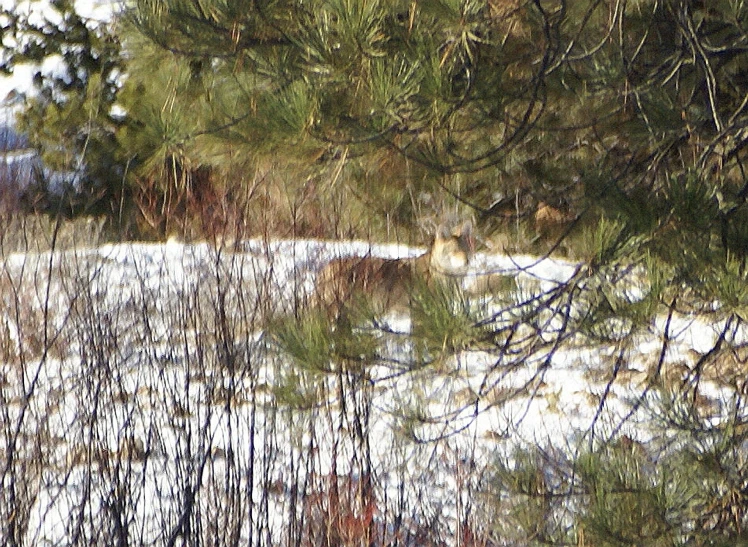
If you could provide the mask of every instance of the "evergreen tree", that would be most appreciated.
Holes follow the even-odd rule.
[[[124,67],[119,41],[110,23],[87,19],[78,14],[71,0],[54,0],[50,2],[30,2],[24,8],[5,9],[2,13],[6,23],[3,28],[3,70],[8,73],[21,64],[31,64],[37,67],[33,82],[34,93],[26,99],[26,107],[18,119],[19,130],[26,133],[32,146],[38,149],[48,170],[44,182],[46,187],[34,199],[42,199],[34,207],[67,214],[105,214],[115,219],[120,216],[127,158],[121,155],[116,142],[115,134],[121,122],[113,108]],[[43,63],[52,61],[57,67],[46,74],[43,70]]]

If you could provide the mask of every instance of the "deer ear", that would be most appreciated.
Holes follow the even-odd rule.
[[[475,245],[474,238],[472,232],[473,225],[471,220],[467,220],[458,226],[453,230],[453,235],[464,242],[467,246],[468,252],[471,256],[475,251]]]
[[[466,220],[454,228],[453,233],[454,237],[470,237],[472,234],[472,220]]]
[[[472,223],[470,220],[466,220],[466,221],[454,226],[451,230],[450,236],[461,239],[467,239],[471,238],[472,234]]]
[[[440,223],[436,228],[435,233],[434,231],[435,238],[440,239],[447,239],[453,236],[453,231],[444,223]]]

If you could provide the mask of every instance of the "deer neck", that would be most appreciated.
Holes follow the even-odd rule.
[[[428,267],[431,274],[435,275],[450,276],[463,274],[468,264],[469,257],[466,251],[456,244],[454,240],[450,240],[444,241],[437,239],[429,252],[428,263]]]
[[[463,252],[459,252],[452,254],[437,254],[432,252],[429,261],[429,269],[433,274],[440,275],[458,275],[464,272],[468,262],[466,254]]]

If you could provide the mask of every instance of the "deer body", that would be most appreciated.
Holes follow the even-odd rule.
[[[320,270],[316,284],[317,298],[320,305],[336,316],[346,307],[362,297],[368,299],[377,311],[403,310],[407,309],[414,284],[418,282],[432,283],[436,280],[444,281],[463,276],[472,252],[471,226],[467,222],[450,231],[440,228],[429,251],[417,258],[389,259],[368,256],[334,259]]]

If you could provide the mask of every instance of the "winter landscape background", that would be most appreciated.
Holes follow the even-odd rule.
[[[642,444],[668,442],[667,430],[652,417],[650,378],[655,365],[665,375],[689,382],[685,361],[710,350],[725,327],[679,316],[663,317],[626,350],[640,368],[617,369],[615,348],[563,335],[564,307],[549,296],[579,269],[575,263],[483,253],[475,257],[465,286],[487,272],[501,272],[516,284],[501,300],[473,299],[475,313],[506,323],[514,336],[416,368],[408,317],[390,315],[382,325],[361,325],[377,340],[374,353],[362,350],[361,359],[302,364],[284,352],[265,328],[268,318],[292,315],[312,292],[316,273],[327,260],[339,255],[413,256],[423,249],[358,242],[248,240],[226,249],[205,243],[121,244],[47,252],[6,253],[2,271],[2,418],[5,496],[13,495],[15,512],[5,515],[4,536],[29,545],[126,544],[179,544],[183,537],[208,544],[276,545],[294,540],[360,544],[363,538],[401,544],[467,543],[466,537],[508,537],[499,519],[518,501],[501,493],[500,468],[517,466],[518,451],[537,445],[551,459],[570,457],[600,442],[623,437]],[[715,417],[734,408],[736,396],[713,371],[698,383],[699,405]],[[573,500],[555,507],[547,517],[554,526],[568,526]],[[546,310],[518,329],[514,320],[528,307]],[[497,530],[475,529],[488,518]],[[333,527],[351,536],[331,538]]]
[[[210,66],[167,54],[129,34],[133,78],[155,84],[100,102],[112,108],[89,117],[84,149],[97,140],[113,146],[122,119],[153,131],[126,152],[148,158],[129,189],[153,231],[192,227],[189,198],[207,218],[202,236],[127,242],[99,217],[20,214],[23,192],[41,182],[48,197],[62,188],[78,191],[89,164],[77,155],[64,171],[48,169],[13,123],[30,97],[34,72],[65,76],[59,56],[47,56],[40,66],[21,65],[0,81],[3,199],[19,208],[0,211],[0,545],[158,545],[275,546],[733,545],[743,537],[748,515],[746,383],[746,199],[742,162],[746,102],[739,55],[745,55],[742,4],[654,2],[652,25],[644,15],[650,3],[589,2],[588,11],[571,17],[572,2],[483,2],[440,2],[434,12],[385,13],[395,29],[356,27],[372,41],[362,65],[396,54],[400,64],[384,65],[350,89],[372,91],[368,109],[335,110],[344,94],[334,77],[341,57],[339,17],[321,14],[319,38],[301,23],[295,41],[303,52],[276,89],[274,58],[261,31],[254,72],[213,43]],[[354,219],[364,202],[400,210],[388,200],[400,190],[418,215],[441,200],[455,210],[472,200],[491,236],[477,232],[479,247],[466,272],[444,286],[414,287],[411,310],[339,320],[315,306],[315,279],[327,262],[341,256],[412,258],[426,251],[424,233],[406,233],[387,217],[370,241],[272,236],[278,205],[309,231],[330,228],[324,196],[349,184]],[[700,49],[720,57],[693,86],[709,97],[673,106],[686,93],[697,54],[661,59],[665,15],[695,23],[680,30],[695,44],[711,44],[728,28],[727,46]],[[264,217],[243,219],[253,229],[223,237],[210,222],[213,205],[225,205],[231,218],[234,194],[215,190],[228,181],[247,188]],[[590,224],[592,244],[577,241],[584,259],[560,259],[561,241],[584,214],[603,210]],[[248,30],[261,3],[169,2],[192,9],[234,39],[233,27],[202,5],[246,8]],[[631,75],[597,52],[632,20],[642,47],[631,53],[626,31],[610,58],[630,60]],[[48,28],[66,25],[48,3],[3,1]],[[110,21],[118,2],[74,2],[90,28]],[[419,20],[437,55],[423,59],[401,45],[417,34]],[[308,74],[331,75],[332,94],[306,99]],[[143,37],[158,26],[159,3],[141,2]],[[330,13],[352,13],[375,2],[321,2]],[[444,127],[476,128],[462,142],[440,140]],[[333,145],[352,114],[361,115],[345,146]],[[386,121],[393,133],[382,151],[369,149]],[[208,162],[223,154],[236,162],[221,172]],[[9,32],[2,37],[6,53],[21,46]],[[248,142],[274,157],[256,160]],[[594,109],[577,101],[599,91]],[[146,71],[150,59],[161,59],[164,70]],[[550,248],[549,253],[520,251],[522,245]],[[111,176],[124,191],[127,171]],[[556,49],[553,29],[569,43]],[[568,57],[555,65],[548,60],[563,50]],[[216,192],[189,193],[203,183]],[[361,139],[361,126],[376,137]]]

